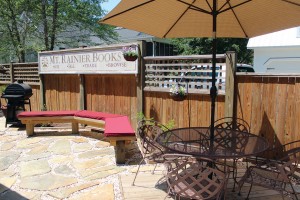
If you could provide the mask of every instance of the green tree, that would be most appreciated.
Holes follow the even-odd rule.
[[[212,38],[180,38],[176,39],[172,39],[172,42],[175,46],[179,54],[183,55],[202,54],[211,54],[212,52]],[[243,63],[252,63],[253,57],[253,52],[252,50],[248,50],[247,47],[248,39],[230,38],[218,38],[217,41],[217,53],[222,54],[228,51],[235,51],[237,54],[238,58],[238,62]]]
[[[37,16],[40,21],[42,25],[42,37],[44,41],[44,50],[53,50],[54,46],[58,44],[63,44],[71,47],[75,47],[81,44],[86,44],[91,45],[96,44],[91,40],[91,36],[95,36],[103,40],[108,42],[116,37],[112,27],[104,24],[99,25],[97,22],[105,13],[101,8],[101,4],[104,0],[36,0],[38,5],[36,11]]]
[[[29,20],[26,14],[31,8],[28,0],[0,0],[0,6],[1,4],[0,13],[0,35],[1,33],[0,41],[0,46],[1,52],[5,52],[4,55],[8,56],[11,52],[16,56],[20,62],[25,62],[26,40],[31,29]]]
[[[0,0],[0,46],[1,54],[6,56],[12,53],[16,58],[17,56],[19,62],[24,62],[26,53],[31,51],[52,50],[56,47],[77,47],[83,45],[96,45],[97,43],[90,38],[94,37],[109,42],[116,39],[116,35],[112,27],[104,24],[99,25],[97,22],[106,12],[101,8],[101,3],[106,0]]]

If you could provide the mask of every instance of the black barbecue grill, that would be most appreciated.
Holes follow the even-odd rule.
[[[16,114],[18,113],[16,111],[21,109],[21,110],[25,111],[25,104],[29,104],[29,108],[31,112],[31,110],[30,97],[34,94],[32,93],[32,89],[28,84],[21,82],[23,81],[18,81],[9,85],[8,85],[2,94],[1,98],[5,98],[7,103],[6,124],[7,126],[7,123],[20,123],[19,119],[18,121]]]

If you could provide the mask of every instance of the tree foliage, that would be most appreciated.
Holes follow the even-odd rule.
[[[103,40],[108,42],[115,39],[116,35],[113,30],[113,27],[103,24],[99,25],[97,22],[100,18],[104,16],[105,12],[101,7],[101,3],[106,0],[0,0],[0,50],[1,50],[0,54],[7,56],[12,54],[17,58],[19,62],[24,62],[26,54],[31,51],[52,50],[56,47],[76,47],[84,45],[96,45],[97,43],[93,41],[93,37]]]
[[[183,55],[204,54],[211,54],[212,52],[212,38],[180,38],[176,39],[172,39],[172,42],[175,46],[179,54]],[[217,41],[217,52],[218,54],[222,54],[228,51],[233,51],[237,52],[238,62],[243,63],[252,63],[253,55],[253,54],[252,50],[247,50],[247,45],[248,39],[228,38],[218,38]]]

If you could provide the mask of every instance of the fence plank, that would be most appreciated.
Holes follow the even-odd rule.
[[[262,78],[260,77],[252,77],[251,79],[252,89],[251,93],[252,99],[251,104],[252,102],[251,109],[251,118],[248,122],[250,126],[250,130],[252,134],[253,133],[257,135],[260,135],[260,132],[262,124],[261,123],[263,115],[262,106]],[[241,81],[242,80],[241,78],[237,81]],[[240,93],[243,91],[239,91]],[[237,116],[240,117],[241,119],[241,116]]]
[[[285,127],[286,109],[287,102],[286,100],[287,94],[287,90],[288,78],[284,77],[280,77],[282,78],[278,78],[280,84],[277,84],[276,99],[277,99],[276,108],[277,113],[275,121],[276,121],[275,127],[276,131],[276,136],[275,145],[285,144]]]
[[[300,140],[300,115],[299,117],[300,113],[300,105],[299,107],[300,103],[300,78],[298,77],[296,78],[295,87],[295,105],[297,105],[295,109],[296,116],[294,118],[294,130],[295,140]]]
[[[286,99],[287,105],[286,118],[285,123],[286,127],[285,138],[285,143],[287,143],[293,141],[295,133],[295,128],[294,130],[295,125],[294,120],[297,115],[296,115],[295,111],[296,107],[295,102],[295,78],[289,78],[289,83],[287,86],[287,94]]]

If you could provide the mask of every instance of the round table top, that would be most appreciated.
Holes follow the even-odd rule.
[[[158,143],[169,151],[178,153],[191,155],[196,157],[215,158],[239,158],[246,157],[258,154],[268,149],[269,145],[265,138],[249,133],[239,131],[235,130],[221,129],[215,129],[214,136],[213,145],[210,145],[210,127],[191,127],[189,128],[184,128],[169,130],[159,135],[156,139]]]

